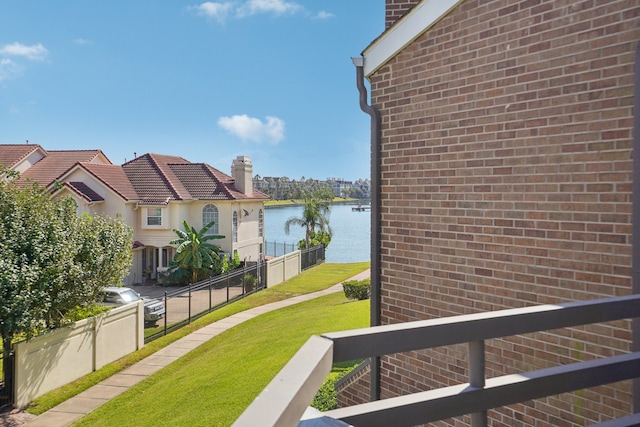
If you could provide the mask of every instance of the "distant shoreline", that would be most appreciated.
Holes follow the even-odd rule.
[[[265,203],[265,209],[275,208],[297,206],[303,206],[304,204],[303,200],[270,200]],[[371,204],[369,199],[343,198],[334,198],[331,205],[356,205],[360,204],[365,205]]]

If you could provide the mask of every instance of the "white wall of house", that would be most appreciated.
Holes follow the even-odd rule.
[[[120,217],[133,228],[134,233],[133,240],[143,243],[145,247],[134,250],[133,264],[130,274],[123,280],[126,285],[143,282],[146,268],[152,267],[152,277],[155,277],[156,267],[167,265],[175,253],[175,246],[169,243],[178,237],[173,229],[183,229],[183,219],[198,230],[204,226],[202,213],[205,206],[211,204],[218,208],[218,234],[226,237],[214,241],[224,252],[233,255],[236,250],[241,261],[259,261],[264,249],[264,237],[259,235],[259,213],[264,211],[263,201],[250,200],[236,201],[223,200],[217,201],[170,201],[165,205],[140,205],[133,202],[126,202],[116,193],[82,168],[78,168],[65,177],[66,181],[82,181],[106,200],[92,204],[69,189],[64,189],[58,194],[72,196],[77,203],[79,213],[85,212],[91,215],[99,214],[114,217]],[[154,216],[159,209],[161,219],[159,224],[148,224],[149,215]],[[233,212],[237,213],[237,241],[233,239]]]
[[[36,163],[45,157],[44,153],[40,148],[31,153],[25,158],[12,167],[12,169],[22,174],[24,172]]]

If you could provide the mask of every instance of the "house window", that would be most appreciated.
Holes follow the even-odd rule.
[[[263,237],[264,227],[264,219],[263,212],[264,211],[260,210],[258,220],[259,218],[259,237]]]
[[[211,235],[218,234],[219,230],[218,223],[219,223],[218,216],[218,208],[211,204],[207,204],[203,209],[202,214],[202,218],[203,226],[213,221],[214,225],[207,231],[206,235]]]
[[[232,240],[234,243],[238,241],[238,216],[237,212],[233,212],[232,227]]]
[[[150,226],[161,226],[162,224],[162,209],[160,208],[148,208],[147,211],[147,225]]]

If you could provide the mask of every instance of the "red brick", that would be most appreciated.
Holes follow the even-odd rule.
[[[633,97],[635,46],[640,39],[639,0],[465,0],[371,76],[371,103],[382,112],[381,236],[383,324],[530,305],[630,294]],[[600,325],[493,340],[487,344],[488,377],[550,366],[628,349],[630,341],[629,323],[614,326]],[[631,395],[627,382],[490,410],[490,425],[512,426],[539,425],[577,426],[591,424],[631,412]],[[382,392],[385,397],[465,382],[465,349],[455,347],[383,357]],[[419,1],[387,0],[387,26],[395,22]],[[448,425],[466,425],[468,416]]]

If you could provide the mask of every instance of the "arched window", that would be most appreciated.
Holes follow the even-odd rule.
[[[258,215],[259,223],[259,237],[263,237],[264,233],[264,218],[263,211],[261,210],[259,210],[259,217]]]
[[[233,211],[232,226],[232,241],[237,243],[238,239],[238,216],[237,212]]]
[[[214,225],[208,230],[206,234],[209,235],[218,234],[219,230],[218,208],[215,205],[209,204],[203,208],[202,214],[202,218],[203,226],[207,224],[212,221],[214,221]]]

